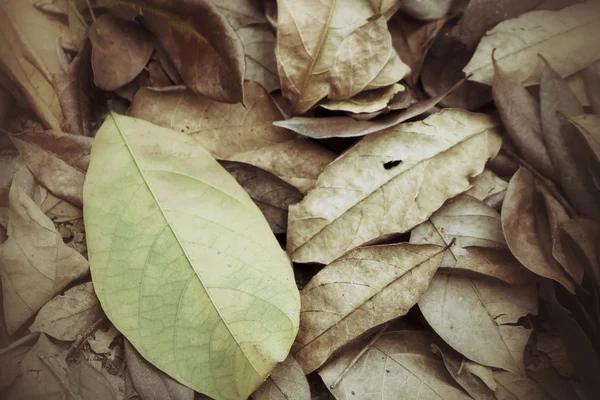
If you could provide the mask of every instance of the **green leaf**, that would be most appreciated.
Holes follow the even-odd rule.
[[[268,224],[249,196],[207,151],[186,135],[134,118],[111,114],[98,132],[93,146],[84,189],[84,217],[94,286],[102,307],[117,329],[124,334],[145,359],[183,384],[217,399],[245,399],[264,381],[277,362],[285,360],[298,329],[299,319],[299,297],[289,260],[274,237]]]

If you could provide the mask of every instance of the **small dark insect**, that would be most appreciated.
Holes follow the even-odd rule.
[[[383,164],[384,169],[388,170],[393,168],[401,164],[402,162],[402,160],[392,160],[394,161],[390,161]]]

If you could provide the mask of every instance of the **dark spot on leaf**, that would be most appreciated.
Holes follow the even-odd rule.
[[[401,164],[402,162],[402,160],[392,160],[394,161],[390,161],[383,164],[384,169],[388,170],[393,168]]]
[[[355,392],[354,391],[350,392],[353,394],[351,395],[355,395]]]
[[[391,373],[389,372],[391,371],[386,369],[386,373]]]

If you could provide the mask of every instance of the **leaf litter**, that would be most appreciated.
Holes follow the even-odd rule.
[[[0,4],[0,359],[0,397],[10,399],[28,398],[178,400],[198,398],[276,400],[413,398],[417,399],[586,400],[599,397],[600,343],[600,158],[598,1],[395,1],[192,0],[184,2],[124,0],[7,0]]]

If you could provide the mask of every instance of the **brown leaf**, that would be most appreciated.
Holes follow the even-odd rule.
[[[358,114],[359,113],[373,113],[384,110],[390,102],[398,93],[408,91],[402,84],[394,84],[389,86],[362,92],[350,98],[342,100],[326,100],[320,103],[319,106],[329,110],[338,111],[344,111]]]
[[[296,117],[282,121],[277,121],[273,123],[276,126],[288,129],[310,138],[317,139],[322,139],[336,137],[354,137],[366,135],[387,129],[420,115],[431,109],[443,99],[450,92],[447,92],[435,97],[412,104],[408,109],[391,112],[377,119],[366,121],[358,121],[350,117],[336,117],[318,118]],[[451,90],[459,86],[458,82]]]
[[[502,179],[498,177],[495,173],[488,169],[484,169],[483,173],[474,178],[472,182],[471,181],[472,188],[468,190],[465,194],[478,199],[495,209],[500,209],[502,203],[507,189],[508,183]]]
[[[148,74],[148,85],[156,88],[163,87],[167,87],[173,85],[173,83],[167,73],[164,69],[159,61],[152,60],[148,64],[147,68]]]
[[[58,198],[44,188],[40,186],[41,198],[40,208],[52,221],[56,223],[72,221],[83,217],[83,213],[82,209],[72,205]]]
[[[278,29],[276,49],[278,68],[283,94],[291,101],[291,111],[294,116],[306,112],[320,100],[326,97],[337,100],[351,97],[362,91],[390,85],[400,80],[409,72],[409,68],[402,62],[393,48],[385,17],[374,16],[379,10],[364,0],[360,0],[345,4],[336,2],[324,3],[317,1],[310,1],[298,3],[287,0],[279,0],[278,5]]]
[[[159,42],[169,55],[188,88],[195,92],[221,102],[235,103],[243,101],[243,83],[245,68],[243,45],[230,24],[215,5],[210,0],[195,0],[183,2],[174,2],[167,0],[108,0],[107,2],[112,11],[121,16],[131,18],[137,16],[139,9],[143,15],[144,25],[155,34]]]
[[[288,230],[287,251],[293,261],[329,263],[351,249],[383,235],[406,232],[423,222],[447,200],[469,189],[469,179],[481,173],[485,162],[496,154],[500,146],[500,139],[495,129],[496,122],[487,116],[459,110],[446,109],[419,122],[403,124],[364,138],[327,167],[320,176],[315,189],[308,193],[300,203],[290,207]]]
[[[254,24],[266,23],[266,19],[262,13],[261,10],[260,0],[239,0],[233,3],[228,0],[211,0],[212,2],[228,20],[235,30]]]
[[[31,332],[43,332],[48,335],[57,339],[67,341],[72,341],[76,340],[78,335],[84,332],[91,327],[102,314],[99,302],[94,292],[92,283],[88,282],[69,289],[62,295],[60,295],[51,300],[41,308],[33,323],[29,328]]]
[[[600,116],[600,74],[599,72],[600,62],[596,60],[596,62],[582,71],[585,84],[586,93],[593,110],[596,115]]]
[[[495,391],[498,400],[516,400],[539,399],[555,400],[556,399],[553,394],[548,392],[542,387],[535,382],[522,375],[517,375],[507,371],[494,371],[494,377],[498,385],[498,389]]]
[[[556,175],[544,143],[539,104],[535,98],[515,79],[506,73],[494,60],[495,71],[492,88],[492,95],[508,135],[525,160],[545,176],[552,179]]]
[[[314,143],[297,137],[293,133],[273,126],[272,122],[281,118],[280,112],[267,93],[260,85],[252,82],[245,82],[245,107],[240,104],[230,105],[216,102],[186,90],[159,91],[145,88],[138,92],[131,107],[130,115],[152,122],[152,123],[189,134],[211,152],[217,159],[244,162],[272,173],[305,193],[312,188],[323,168],[335,158],[334,154]]]
[[[579,103],[566,82],[547,63],[542,74],[540,89],[540,100],[544,141],[560,182],[569,200],[578,211],[596,219],[600,219],[600,208],[596,206],[600,200],[600,160],[597,159],[584,138],[578,133],[577,128],[564,119],[586,113]],[[600,18],[600,6],[597,12]]]
[[[252,395],[254,400],[311,400],[311,394],[309,384],[301,367],[290,353],[285,360],[277,365],[269,377]]]
[[[277,69],[277,61],[275,55],[275,44],[276,40],[275,35],[271,29],[267,24],[256,24],[238,29],[236,32],[244,46],[246,58],[246,64],[245,79],[251,81],[258,82],[269,92],[279,89],[280,84]]]
[[[83,358],[82,358],[69,370],[68,377],[71,384],[76,386],[77,390],[75,393],[80,396],[81,400],[116,400],[117,396],[110,383],[104,375]]]
[[[563,244],[562,247],[567,260],[571,264],[580,264],[576,267],[570,267],[584,270],[589,277],[592,278],[594,283],[600,288],[600,223],[592,220],[580,218],[575,218],[565,222],[560,225],[558,237]]]
[[[554,228],[549,215],[553,210],[548,210],[547,198],[541,193],[542,189],[541,185],[527,169],[521,168],[510,181],[501,214],[502,226],[508,246],[517,259],[528,269],[539,275],[559,282],[571,292],[575,291],[575,282],[552,256]]]
[[[10,203],[8,233],[9,238],[0,249],[0,274],[3,283],[2,287],[6,325],[10,335],[16,331],[46,303],[72,281],[88,273],[89,264],[83,256],[64,244],[60,235],[56,232],[53,224],[14,181],[10,193]]]
[[[466,400],[471,398],[456,386],[446,370],[443,363],[431,352],[430,347],[435,340],[429,333],[417,331],[404,330],[385,332],[373,342],[357,344],[337,355],[318,372],[337,399],[351,398],[358,400],[385,399],[407,399]]]
[[[443,340],[466,357],[478,363],[508,370],[517,374],[525,373],[523,361],[524,352],[531,330],[517,325],[518,319],[529,314],[537,315],[537,294],[535,284],[525,285],[509,285],[500,281],[487,278],[466,277],[439,271],[433,279],[426,293],[419,302],[419,306],[426,320]]]
[[[69,133],[85,136],[92,136],[92,118],[90,101],[89,84],[91,72],[90,64],[91,50],[91,46],[87,44],[69,65],[67,70],[61,75],[54,80],[54,87],[65,118],[65,125]]]
[[[291,351],[307,374],[320,367],[335,351],[377,325],[406,314],[413,305],[417,303],[427,288],[440,263],[444,249],[434,245],[416,245],[404,243],[394,245],[372,246],[355,249],[334,261],[318,273],[304,288],[301,293],[300,330]]]
[[[11,385],[12,383],[19,374],[19,367],[25,357],[32,347],[33,343],[23,343],[16,346],[10,345],[11,349],[6,352],[4,348],[0,353],[0,364],[3,366],[0,369],[0,393],[2,393],[2,389]]]
[[[301,200],[303,196],[301,192],[294,187],[283,181],[274,175],[248,164],[238,162],[226,161],[221,161],[220,164],[230,173],[249,195],[262,212],[274,233],[285,233],[287,228],[288,210],[289,205],[295,204]]]
[[[17,135],[12,135],[11,139],[21,154],[28,166],[39,181],[58,197],[78,206],[82,206],[82,190],[93,140],[90,138],[53,131],[37,132],[32,131]]]
[[[427,51],[440,30],[446,21],[442,19],[425,23],[419,23],[405,16],[401,13],[397,13],[388,21],[388,25],[392,39],[392,43],[401,60],[409,66],[411,71],[406,80],[413,86],[418,82],[422,64]],[[402,2],[403,6],[406,3]]]
[[[111,351],[110,346],[116,337],[120,334],[112,324],[106,331],[102,330],[97,330],[93,333],[93,337],[89,337],[88,343],[93,352],[97,354],[110,353]]]
[[[109,14],[105,14],[100,17],[90,26],[89,37],[92,44],[92,65],[94,76],[94,83],[103,90],[113,91],[132,81],[145,67],[153,52],[153,40],[150,34],[135,22],[121,20]]]
[[[127,364],[135,389],[142,399],[163,400],[191,400],[195,397],[193,390],[179,383],[146,361],[129,342],[125,339],[125,352]]]
[[[496,278],[512,284],[521,284],[530,281],[533,277],[511,254],[505,241],[499,213],[484,203],[465,194],[449,201],[431,216],[429,220],[415,227],[411,232],[410,242],[417,244],[432,244],[449,247],[444,253],[443,260],[440,267],[468,271]]]
[[[441,356],[445,366],[449,373],[460,386],[475,399],[482,400],[497,400],[497,399],[493,391],[478,377],[472,374],[462,367],[466,359],[450,349],[443,351],[436,345],[432,343],[432,351]]]
[[[598,160],[600,160],[600,116],[592,114],[586,114],[578,116],[574,116],[568,119],[579,131]]]

